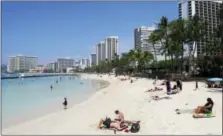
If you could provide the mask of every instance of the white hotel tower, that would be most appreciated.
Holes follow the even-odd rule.
[[[217,27],[220,23],[220,19],[218,16],[219,11],[222,6],[222,1],[195,1],[181,0],[178,5],[179,13],[179,18],[188,19],[195,15],[198,15],[205,23],[206,21],[206,26],[205,31],[206,29],[205,39],[211,41],[211,36]],[[202,54],[203,51],[205,51],[208,44],[206,40],[199,40],[201,41],[197,41],[197,48],[195,51],[195,57],[198,55]]]
[[[28,70],[33,69],[37,67],[38,57],[28,56],[20,55],[16,55],[18,56],[13,56],[9,57],[7,71],[9,72],[13,72],[19,70]]]
[[[118,54],[118,50],[119,44],[118,45],[119,39],[117,36],[108,36],[110,37],[106,37],[104,41],[99,42],[96,47],[96,64],[98,65],[101,61],[105,61],[107,59],[109,61],[110,61],[114,58],[115,54]]]

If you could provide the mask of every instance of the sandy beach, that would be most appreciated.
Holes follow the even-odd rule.
[[[195,87],[195,82],[183,82],[183,91],[178,94],[170,95],[171,99],[165,99],[157,101],[151,100],[151,96],[157,95],[161,96],[165,96],[165,86],[158,86],[164,88],[164,91],[154,92],[144,92],[147,90],[153,88],[153,80],[149,79],[140,78],[131,84],[129,80],[121,81],[117,77],[105,75],[101,77],[93,74],[88,75],[83,73],[82,78],[88,78],[107,81],[111,84],[98,91],[90,98],[84,102],[76,105],[66,110],[61,110],[61,111],[46,115],[18,125],[3,129],[1,134],[32,135],[53,135],[95,134],[105,134],[110,135],[115,133],[110,130],[101,130],[96,128],[100,120],[106,117],[115,118],[114,110],[119,110],[124,113],[126,120],[140,120],[141,129],[138,133],[134,133],[134,135],[138,134],[143,135],[168,134],[185,134],[208,135],[222,135],[222,91],[212,91],[204,87],[204,83],[199,83],[200,90],[196,91],[192,91]],[[213,110],[216,117],[210,118],[194,119],[191,113],[176,114],[175,109],[190,110],[206,103],[207,96],[208,97],[212,98],[215,104]],[[131,134],[133,133],[118,132],[115,134]],[[157,84],[162,82],[160,79]]]

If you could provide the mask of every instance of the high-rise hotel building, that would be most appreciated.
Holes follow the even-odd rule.
[[[39,58],[30,56],[16,55],[18,56],[13,56],[9,57],[8,63],[8,67],[7,71],[10,72],[14,72],[20,70],[26,70],[35,69],[37,67],[37,63],[38,59]]]
[[[156,55],[160,61],[162,59],[161,50],[160,52],[161,46],[161,45],[162,44],[158,43],[154,45],[155,49],[154,51],[153,44],[149,42],[149,37],[151,34],[151,33],[156,29],[152,27],[142,26],[140,27],[135,29],[134,32],[134,45],[135,49],[140,49],[142,51],[146,51],[151,52],[154,56],[156,51]]]
[[[110,61],[114,58],[115,54],[118,54],[118,37],[116,36],[110,36],[105,39],[106,51],[106,59],[108,59]]]
[[[204,40],[197,41],[197,49],[195,52],[195,56],[203,54],[203,51],[205,51],[207,46],[208,46],[208,42],[206,41],[212,41],[211,38],[211,36],[214,32],[217,27],[220,23],[220,19],[218,16],[218,14],[222,6],[222,1],[194,1],[183,0],[178,3],[179,12],[179,18],[188,19],[195,15],[198,15],[206,24],[205,31],[206,29],[206,34]]]
[[[100,62],[100,61],[105,60],[105,56],[106,50],[105,49],[105,45],[104,41],[99,42],[96,46],[96,62],[97,66]]]
[[[62,72],[68,68],[72,68],[74,65],[74,59],[70,58],[58,58],[57,61],[57,69],[56,67],[57,72]]]
[[[96,46],[96,64],[98,65],[101,61],[105,61],[107,59],[109,61],[110,61],[114,58],[115,54],[118,54],[118,50],[119,44],[118,46],[119,40],[118,42],[119,38],[116,36],[108,36],[110,37],[106,37],[104,41],[99,42]]]
[[[92,53],[90,56],[90,66],[95,66],[96,65],[97,57],[96,59],[96,54]]]

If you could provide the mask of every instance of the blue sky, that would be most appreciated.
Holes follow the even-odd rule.
[[[167,16],[170,20],[178,18],[177,2],[2,2],[2,63],[6,65],[8,57],[19,54],[34,56],[39,56],[39,64],[45,64],[56,61],[57,57],[71,57],[75,58],[86,57],[94,50],[96,43],[111,35],[119,36],[120,40],[119,46],[120,52],[125,52],[134,47],[134,43],[133,32],[134,28],[144,25],[145,26],[153,26],[155,22],[158,22],[162,16]]]

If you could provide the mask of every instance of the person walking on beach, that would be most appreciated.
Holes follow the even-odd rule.
[[[53,86],[51,85],[50,87],[52,92]]]
[[[196,79],[195,83],[195,87],[194,91],[197,91],[199,89],[198,86],[198,81]]]
[[[170,94],[171,92],[171,88],[170,81],[171,80],[167,79],[166,84],[167,94]]]
[[[63,103],[65,111],[67,109],[68,101],[67,103],[67,98],[64,98],[64,102]]]

